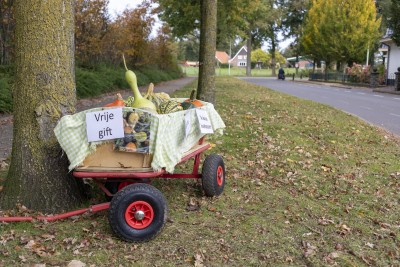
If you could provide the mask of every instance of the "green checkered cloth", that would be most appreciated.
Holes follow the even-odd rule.
[[[153,156],[151,167],[156,171],[165,168],[167,172],[173,173],[175,166],[181,159],[183,154],[191,148],[205,134],[201,133],[198,125],[198,121],[195,109],[188,109],[190,110],[181,111],[168,114],[152,114],[151,118],[150,141],[150,152]],[[94,108],[77,113],[73,115],[68,115],[61,118],[54,130],[56,136],[60,145],[67,155],[70,162],[69,171],[80,165],[88,155],[95,152],[97,145],[104,143],[104,141],[94,142],[88,142],[86,134],[86,112],[100,111],[104,108]],[[204,102],[204,106],[199,108],[206,110],[215,133],[222,134],[225,124],[211,103]],[[191,126],[188,135],[185,134],[185,115],[187,112],[190,116]],[[135,109],[126,107],[122,111],[131,111]],[[175,99],[182,102],[186,99]]]

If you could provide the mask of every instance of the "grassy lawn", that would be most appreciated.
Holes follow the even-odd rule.
[[[246,70],[247,69],[243,68],[234,67],[229,70],[228,68],[216,68],[215,72],[217,76],[246,76]],[[251,74],[255,77],[268,77],[272,76],[272,70],[270,69],[252,69]],[[198,76],[198,68],[196,67],[182,67],[182,71],[188,76]],[[296,72],[294,68],[285,68],[286,77],[287,76]],[[278,72],[278,69],[276,69],[276,76]],[[299,74],[297,75],[300,75],[300,71]]]
[[[89,266],[400,266],[400,183],[399,142],[381,130],[377,129],[350,115],[327,106],[293,97],[227,77],[218,77],[217,82],[217,100],[216,107],[227,125],[225,135],[208,139],[217,146],[206,153],[218,153],[224,157],[227,173],[227,182],[224,193],[218,198],[203,197],[199,181],[185,180],[158,180],[153,183],[166,197],[169,207],[169,219],[164,229],[156,239],[142,244],[132,244],[121,241],[114,237],[108,224],[106,212],[84,217],[49,223],[38,222],[4,224],[0,225],[0,266],[32,265],[36,263],[64,266],[73,259],[82,261]],[[174,96],[188,96],[196,82],[177,92]],[[93,201],[98,203],[104,200],[99,197]],[[188,169],[188,165],[181,165],[181,169]]]

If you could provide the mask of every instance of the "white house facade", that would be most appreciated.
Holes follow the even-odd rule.
[[[384,49],[380,48],[381,52],[383,52],[384,56],[384,63],[387,70],[387,79],[390,80],[394,80],[395,78],[395,73],[398,72],[398,68],[400,67],[400,47],[391,39],[390,34],[391,34],[390,29],[385,36],[380,40],[380,43],[384,45]]]
[[[247,48],[246,46],[242,46],[238,52],[236,54],[229,62],[230,62],[232,66],[242,67],[246,67],[247,65]]]

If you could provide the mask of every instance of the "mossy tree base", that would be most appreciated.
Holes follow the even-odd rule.
[[[60,148],[53,132],[56,123],[63,115],[75,113],[76,96],[74,70],[74,25],[73,0],[56,0],[50,1],[26,0],[15,2],[15,14],[16,22],[15,37],[16,51],[15,58],[16,74],[13,95],[14,117],[13,147],[10,168],[1,196],[0,203],[2,209],[14,208],[17,203],[21,204],[32,210],[47,212],[57,212],[70,209],[77,205],[82,199],[81,188],[80,184],[68,174],[68,160]]]

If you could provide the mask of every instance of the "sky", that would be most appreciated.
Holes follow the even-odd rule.
[[[139,0],[109,0],[109,10],[112,17],[116,17],[116,15],[122,13],[122,11],[126,9],[127,8],[133,8],[140,4],[143,1]],[[281,49],[285,48],[289,45],[291,41],[289,40],[282,42],[279,43],[279,48]],[[263,46],[263,49],[266,49],[266,46]]]
[[[136,6],[141,3],[141,0],[109,0],[109,9],[110,13],[113,17],[117,14],[121,14],[120,13],[127,8],[132,8]]]

